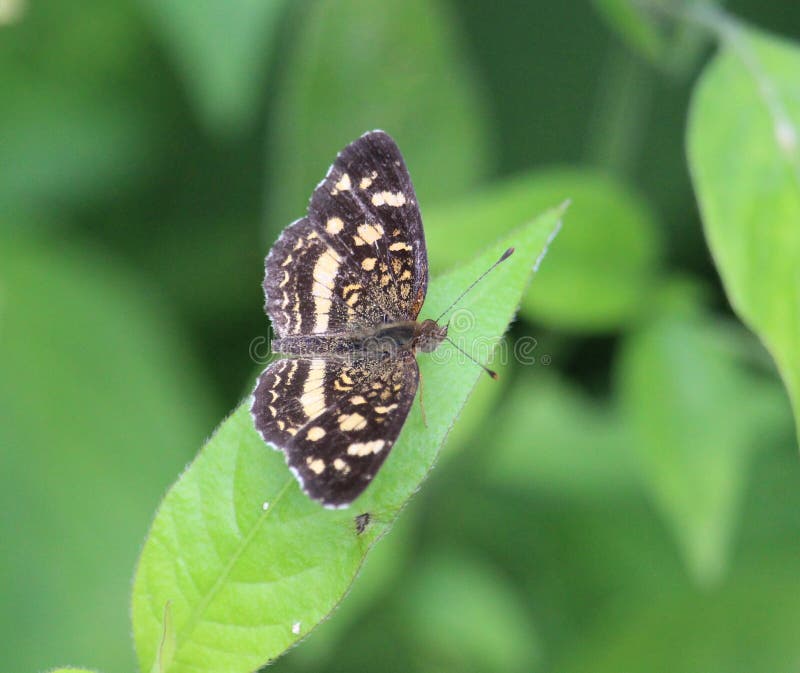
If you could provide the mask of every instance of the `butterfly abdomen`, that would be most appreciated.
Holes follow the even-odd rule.
[[[273,351],[284,355],[345,358],[359,359],[392,356],[404,351],[411,352],[419,332],[419,324],[412,321],[388,323],[379,327],[337,334],[290,336],[275,340],[272,345]]]

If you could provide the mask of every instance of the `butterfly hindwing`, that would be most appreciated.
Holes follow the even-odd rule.
[[[274,362],[262,373],[254,393],[251,411],[257,428],[264,440],[283,451],[288,463],[308,495],[329,507],[346,506],[367,487],[384,461],[397,438],[408,414],[418,386],[419,372],[415,358],[410,352],[396,357],[348,362],[340,360],[316,358],[293,358]]]

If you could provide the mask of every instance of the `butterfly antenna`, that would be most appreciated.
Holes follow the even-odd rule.
[[[461,353],[475,364],[480,367],[494,380],[498,380],[498,373],[484,365],[478,361],[468,353],[456,344],[453,340],[448,337],[444,338],[452,345]]]
[[[485,271],[466,288],[436,320],[437,323],[466,295],[495,268],[513,254],[515,248],[511,247],[505,251],[497,261]],[[492,374],[491,370],[487,370],[491,374]],[[496,379],[496,374],[492,377]]]

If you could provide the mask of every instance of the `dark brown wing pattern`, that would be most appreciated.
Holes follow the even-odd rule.
[[[265,307],[279,339],[291,338],[292,347],[305,356],[273,362],[262,374],[255,390],[251,410],[255,425],[265,440],[285,452],[287,461],[308,495],[331,507],[346,506],[366,488],[389,453],[404,424],[416,392],[419,373],[413,353],[406,349],[380,358],[357,352],[333,360],[323,349],[327,336],[357,334],[360,340],[385,323],[415,320],[425,298],[428,274],[426,249],[420,213],[411,180],[396,144],[385,132],[376,131],[366,134],[345,148],[312,194],[307,215],[286,228],[266,258]]]
[[[410,352],[400,357],[348,363],[336,360],[299,358],[280,360],[270,365],[261,376],[255,391],[252,412],[257,429],[265,441],[281,449],[285,454],[287,462],[307,494],[328,507],[345,507],[367,487],[383,463],[397,438],[409,412],[417,389],[419,373],[416,360]]]
[[[427,257],[421,218],[412,185],[396,143],[384,132],[371,132],[345,148],[313,194],[307,216],[288,226],[267,256],[265,280],[266,310],[279,337],[346,331],[358,327],[370,327],[386,322],[416,319],[423,302],[427,286]]]

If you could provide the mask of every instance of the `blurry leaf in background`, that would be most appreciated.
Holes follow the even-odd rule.
[[[651,593],[646,600],[617,608],[570,649],[555,669],[562,673],[620,673],[752,673],[756,671],[775,673],[795,673],[800,659],[800,642],[797,637],[797,627],[800,622],[800,584],[796,571],[796,559],[766,556],[755,566],[732,574],[723,587],[712,591],[693,591],[689,588]]]
[[[660,270],[661,238],[652,214],[643,201],[617,180],[593,171],[564,169],[528,174],[500,184],[447,208],[423,209],[431,267],[435,270],[449,267],[468,257],[494,238],[497,231],[507,231],[548,205],[570,199],[569,218],[546,264],[536,276],[532,290],[527,294],[522,306],[522,316],[559,329],[582,331],[608,331],[626,324],[646,306]]]
[[[537,362],[536,371],[519,381],[492,419],[492,435],[495,449],[483,455],[479,469],[488,482],[520,492],[543,493],[558,499],[620,495],[638,488],[638,476],[631,454],[631,432],[617,410],[606,403],[594,399],[566,382],[547,372]]]
[[[617,30],[620,35],[634,48],[653,61],[657,62],[666,49],[665,35],[661,32],[646,9],[631,0],[593,0],[593,4],[598,13],[603,17],[610,27]]]
[[[694,94],[688,130],[688,149],[693,181],[701,208],[706,235],[730,302],[745,323],[759,335],[775,360],[793,401],[796,421],[800,432],[800,279],[800,109],[800,49],[794,44],[731,24],[728,41],[703,74]]]
[[[228,0],[224,2],[213,0],[139,0],[148,13],[186,87],[199,117],[210,131],[223,135],[241,132],[251,125],[263,99],[272,87],[265,86],[263,80],[274,37],[286,0]]]
[[[466,67],[456,19],[439,0],[322,0],[306,5],[299,34],[293,39],[279,87],[267,164],[271,175],[268,230],[270,238],[291,221],[304,214],[311,193],[340,149],[369,130],[380,128],[391,134],[400,146],[410,170],[422,208],[433,201],[460,194],[490,172],[492,167],[487,158],[488,129],[474,72]],[[527,212],[526,221],[542,210]]]
[[[0,330],[0,534],[5,549],[0,558],[0,593],[4,598],[0,612],[0,629],[14,646],[5,650],[4,667],[20,671],[44,670],[60,661],[81,661],[109,671],[132,670],[133,662],[126,611],[131,572],[153,505],[211,425],[212,403],[206,381],[188,356],[176,325],[165,313],[150,289],[115,267],[108,254],[74,247],[51,239],[44,244],[5,237],[0,242],[0,284],[3,306]]]
[[[593,0],[594,7],[611,29],[615,30],[630,47],[647,58],[649,62],[664,69],[671,74],[686,76],[697,63],[710,39],[708,32],[691,22],[684,21],[677,18],[684,5],[701,4],[706,0],[665,0],[661,8],[658,2],[647,3],[640,0]],[[712,0],[711,4],[724,4],[724,0]]]
[[[448,367],[423,356],[419,360],[425,383],[427,425],[423,423],[419,405],[413,406],[397,445],[369,488],[349,510],[327,510],[304,495],[286,466],[283,453],[269,449],[254,429],[247,401],[225,420],[163,500],[140,558],[133,589],[133,629],[141,669],[150,671],[161,636],[164,604],[170,602],[177,635],[173,672],[192,670],[199,664],[215,670],[250,671],[276,657],[299,640],[329,614],[347,591],[372,543],[379,538],[428,473],[451,426],[482,372],[476,368],[459,367],[456,356],[448,358]],[[530,278],[532,265],[556,229],[564,210],[552,209],[513,233],[517,251],[496,274],[491,274],[463,303],[476,317],[475,324],[461,335],[467,344],[503,334]],[[508,236],[459,269],[432,280],[426,302],[433,312],[443,309],[457,290],[465,287],[509,246]],[[354,531],[352,518],[361,511],[375,514],[374,520],[360,536]],[[449,344],[439,347],[446,357]]]
[[[3,90],[9,95],[0,96],[0,210],[5,216],[0,226],[19,227],[18,219],[12,215],[20,209],[27,211],[55,210],[67,203],[85,203],[102,194],[104,189],[118,188],[120,184],[137,179],[145,173],[148,154],[147,129],[137,111],[100,92],[91,95],[57,84],[32,86],[4,78]]]
[[[0,223],[4,227],[19,227],[17,213],[59,210],[60,218],[51,220],[64,226],[63,208],[107,198],[110,190],[125,188],[153,170],[154,141],[151,137],[155,117],[132,86],[138,75],[135,70],[146,58],[143,34],[126,2],[116,5],[90,0],[77,12],[68,5],[57,3],[29,3],[19,23],[3,28],[0,56],[0,212],[14,215]]]
[[[646,488],[677,540],[690,574],[702,586],[719,582],[727,569],[731,545],[752,452],[763,447],[764,430],[788,421],[789,414],[782,391],[773,377],[755,371],[741,357],[742,329],[713,319],[686,300],[686,286],[673,284],[654,300],[654,317],[625,340],[618,365],[620,402],[635,434],[633,446]]]
[[[451,671],[481,671],[487,673],[501,673],[528,672],[536,669],[539,647],[537,635],[524,596],[500,568],[474,558],[466,551],[427,549],[426,555],[417,562],[403,592],[396,631],[409,639],[411,656],[418,662],[418,670]]]
[[[157,245],[153,245],[145,251],[148,267],[158,271],[163,288],[175,305],[195,321],[208,324],[208,330],[220,330],[231,324],[239,326],[245,315],[257,314],[265,335],[270,324],[263,312],[263,297],[264,257],[269,248],[257,246],[258,236],[254,234],[257,217],[250,221],[235,213],[221,215],[178,214],[161,228]],[[246,339],[241,339],[241,347],[246,350]]]

